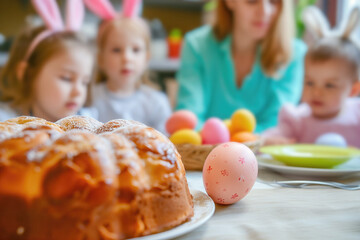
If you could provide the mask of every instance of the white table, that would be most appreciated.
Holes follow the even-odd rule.
[[[360,191],[350,191],[318,186],[310,189],[303,189],[272,187],[268,185],[256,182],[253,188],[250,192],[244,199],[232,205],[216,205],[216,209],[214,214],[208,222],[191,232],[175,239],[187,240],[200,239],[208,240],[239,239],[243,240],[250,239],[350,239],[360,239]],[[201,172],[189,171],[187,175],[189,186],[204,191]],[[258,178],[264,180],[278,180],[286,178],[264,169],[260,169]],[[346,182],[355,181],[360,182],[360,176],[355,176],[351,179]]]

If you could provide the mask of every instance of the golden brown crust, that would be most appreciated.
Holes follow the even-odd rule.
[[[4,139],[9,137],[17,132],[22,130],[22,126],[19,125],[15,123],[10,123],[0,122],[0,141]]]
[[[139,122],[132,120],[118,119],[114,119],[116,120],[112,120],[105,123],[95,131],[97,132],[95,133],[99,134],[107,132],[111,132],[117,129],[121,128],[135,125],[142,126],[147,126]]]
[[[68,131],[74,129],[85,130],[94,133],[97,129],[103,125],[103,124],[95,119],[83,116],[70,116],[59,120],[56,122],[64,131]]]
[[[19,125],[21,129],[28,128],[28,127],[45,126],[51,127],[53,129],[60,132],[63,132],[61,128],[56,124],[41,118],[26,116],[23,116],[15,118],[2,122],[5,124],[15,124]]]
[[[110,145],[105,140],[98,136],[84,131],[73,131],[66,133],[56,140],[50,147],[42,162],[43,176],[43,180],[41,185],[43,196],[35,202],[35,213],[31,216],[33,217],[31,235],[36,239],[43,238],[44,240],[48,236],[56,236],[55,239],[67,239],[72,236],[76,239],[100,239],[101,233],[101,227],[109,223],[117,223],[112,214],[115,208],[117,185],[116,174],[114,166],[115,161]],[[63,229],[68,229],[71,233],[65,231]]]
[[[6,205],[6,214],[0,215],[0,238],[21,239],[56,239],[106,239],[113,240],[141,236],[162,231],[180,224],[193,216],[193,205],[180,156],[171,142],[159,132],[141,123],[127,120],[115,120],[102,124],[92,118],[78,117],[70,117],[59,120],[56,124],[37,118],[21,117],[0,123],[0,130],[7,133],[0,136],[0,204],[0,213]],[[18,203],[18,208],[8,200]],[[19,218],[22,213],[27,217]]]
[[[34,198],[39,196],[40,191],[34,181],[39,181],[39,176],[40,162],[41,162],[47,147],[52,143],[52,138],[55,138],[56,132],[45,130],[33,130],[20,132],[0,142],[0,193],[20,196],[29,201]]]
[[[4,123],[14,123],[22,125],[24,124],[28,124],[32,122],[47,122],[46,120],[41,118],[28,116],[22,116],[14,118],[4,121]]]
[[[26,130],[35,130],[40,129],[58,131],[56,132],[62,133],[63,131],[60,127],[59,125],[53,123],[40,118],[22,116],[17,118],[6,120],[8,121],[0,122],[0,141],[13,135],[16,133]]]
[[[57,133],[52,130],[27,130],[22,132],[18,132],[13,135],[9,136],[4,140],[0,142],[0,232],[0,239],[27,239],[28,233],[24,230],[30,228],[30,212],[34,199],[41,197],[41,190],[40,186],[41,178],[41,169],[40,162],[43,152]]]

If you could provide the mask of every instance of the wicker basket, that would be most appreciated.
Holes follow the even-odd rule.
[[[182,158],[182,161],[184,165],[186,170],[202,170],[205,161],[208,154],[218,145],[204,145],[182,144],[177,144],[176,147]],[[242,143],[245,145],[249,147],[254,153],[258,152],[258,151],[262,145],[263,142],[260,138],[259,140],[248,142]]]

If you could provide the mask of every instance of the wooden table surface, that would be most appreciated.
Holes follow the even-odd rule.
[[[250,239],[325,239],[360,239],[360,190],[356,191],[351,191],[319,186],[304,189],[292,188],[274,187],[258,182],[256,182],[253,188],[247,196],[238,202],[231,205],[216,205],[215,213],[206,223],[188,233],[177,238],[182,240],[199,239],[209,240],[210,239],[218,240],[227,239],[239,239],[243,240]],[[187,176],[190,188],[198,189],[205,192],[202,180],[202,172],[188,171]],[[265,181],[291,179],[265,169],[259,169],[258,179]],[[338,181],[353,182],[360,183],[360,176],[359,174],[347,179]]]

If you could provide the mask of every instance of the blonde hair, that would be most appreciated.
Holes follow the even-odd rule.
[[[292,52],[292,41],[295,36],[293,9],[293,4],[291,0],[282,0],[281,5],[280,12],[270,29],[266,37],[262,40],[261,47],[261,58],[260,60],[263,71],[270,76],[275,76],[279,69],[291,60]],[[218,0],[216,14],[215,22],[213,26],[213,30],[217,40],[221,41],[233,31],[233,25],[234,19],[232,11],[227,6],[224,0]]]
[[[55,33],[41,41],[34,50],[26,61],[26,67],[21,77],[18,73],[20,63],[23,63],[26,53],[33,39],[46,29],[43,27],[38,27],[38,28],[26,30],[18,36],[13,45],[10,52],[10,56],[8,61],[0,75],[0,101],[8,102],[17,111],[23,114],[29,114],[34,91],[34,83],[38,75],[48,61],[56,55],[65,51],[72,51],[76,44],[76,48],[83,47],[91,51],[84,38],[73,32],[63,32]],[[87,105],[91,102],[91,89],[89,84]]]
[[[355,82],[360,80],[360,47],[356,43],[349,39],[337,38],[330,37],[326,37],[319,40],[313,45],[309,49],[306,55],[306,59],[309,59],[315,62],[323,62],[334,59],[340,59],[347,66],[351,73],[354,81]]]
[[[147,24],[143,19],[139,18],[130,18],[118,17],[113,20],[109,21],[105,21],[100,24],[97,40],[98,54],[98,62],[100,58],[101,60],[101,55],[103,51],[109,35],[113,29],[125,29],[132,34],[138,35],[144,39],[146,46],[146,50],[148,55],[150,55],[150,46],[151,36],[149,28]],[[107,77],[105,73],[98,67],[96,75],[96,82],[98,83],[106,81]],[[141,78],[139,85],[142,81],[144,83],[149,81],[148,74],[145,70],[145,72]]]

